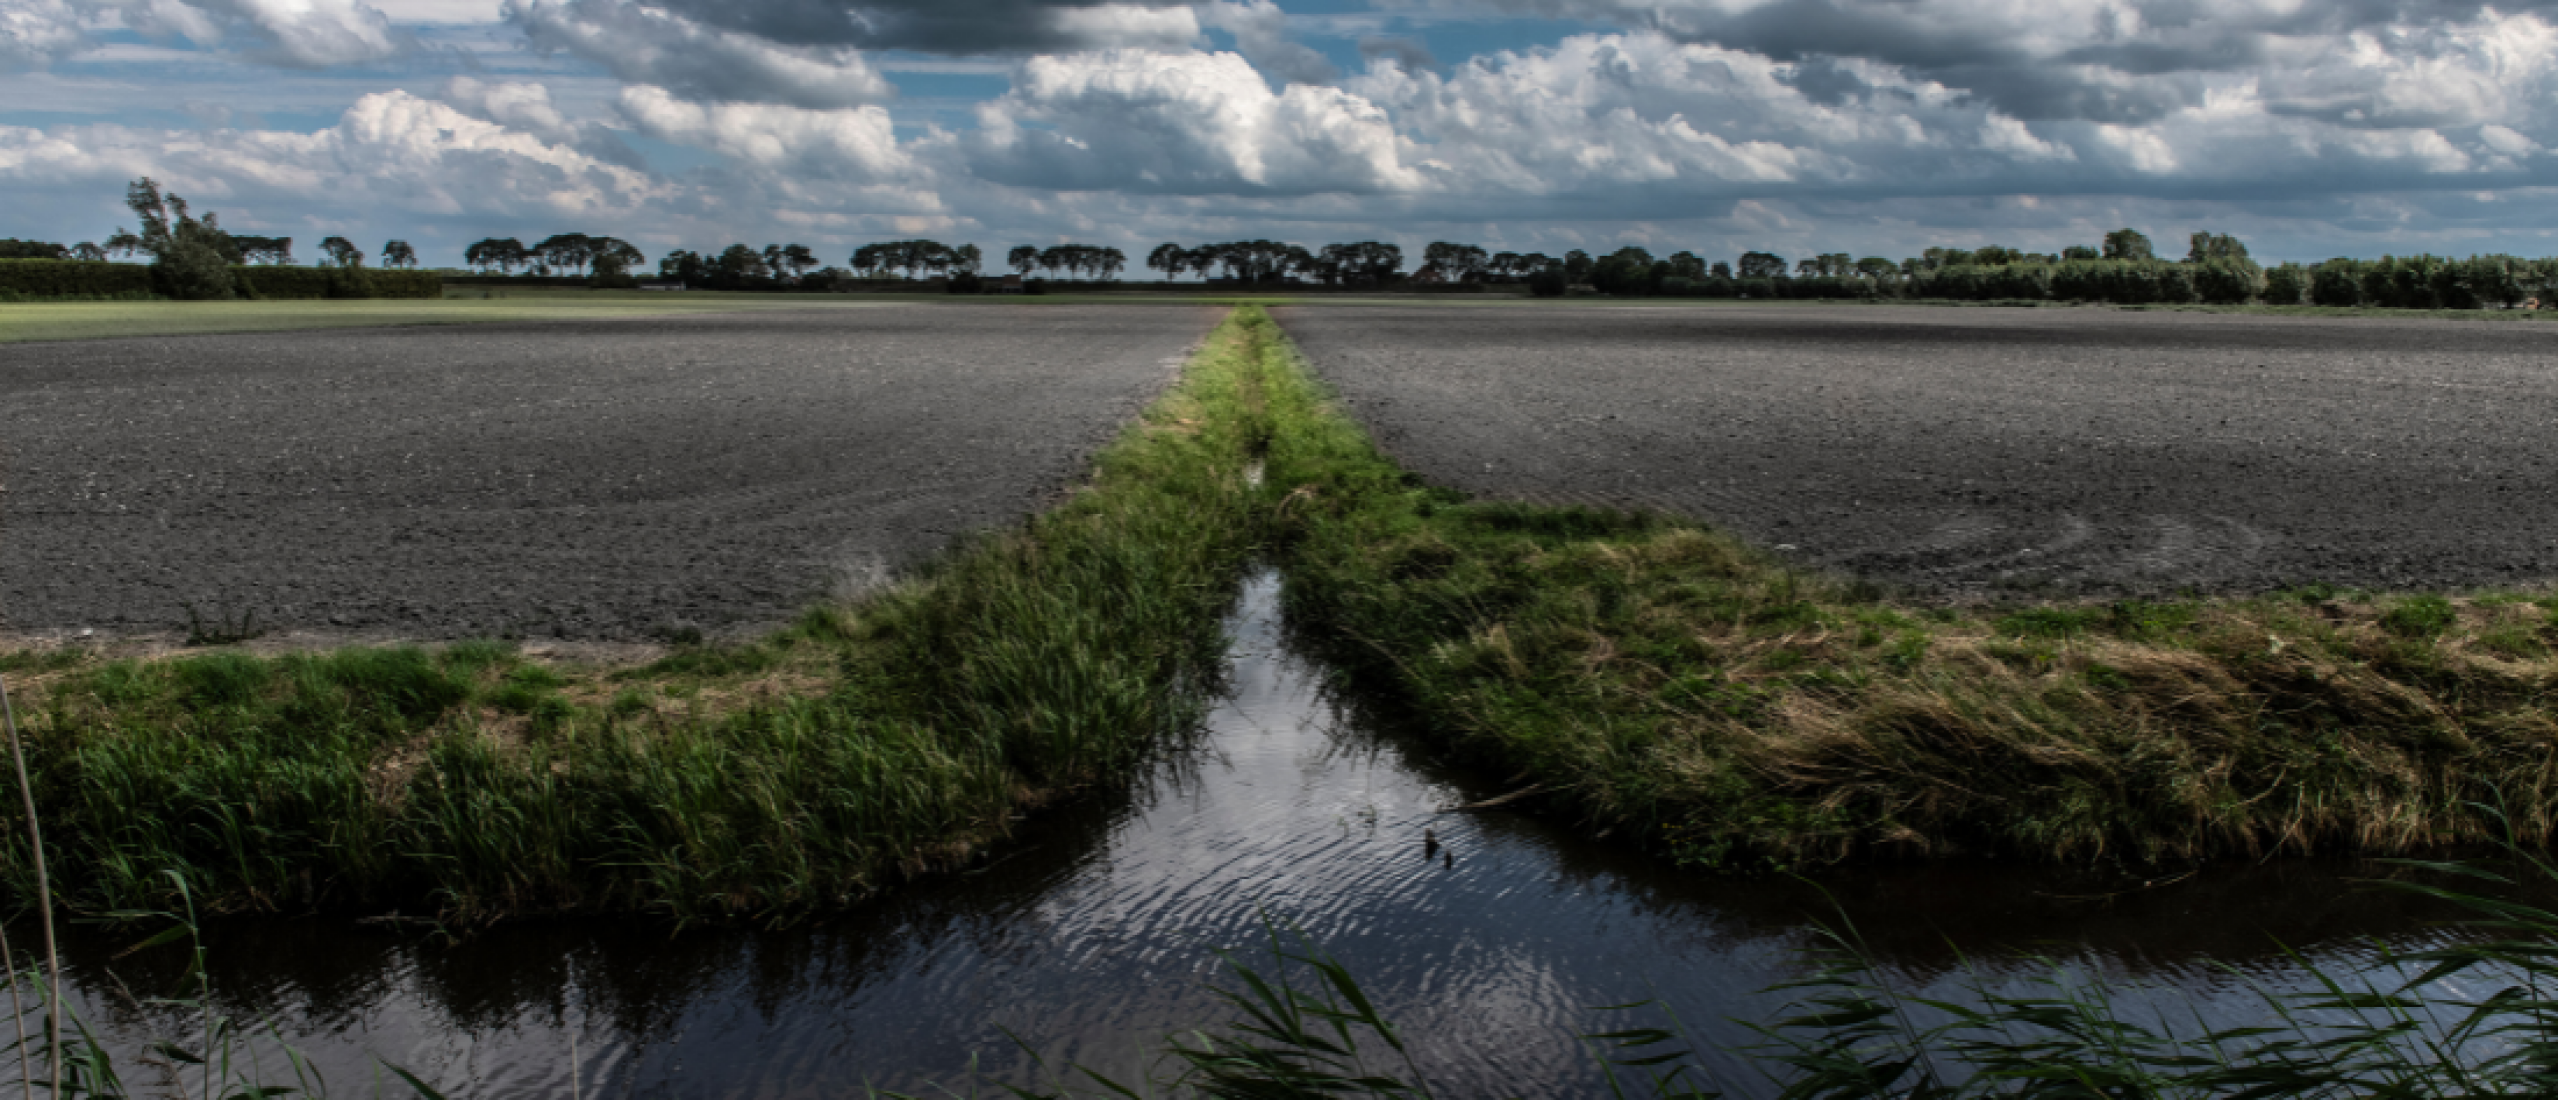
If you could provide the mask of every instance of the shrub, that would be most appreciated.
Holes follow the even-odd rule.
[[[981,276],[975,272],[963,271],[953,276],[948,282],[946,287],[947,293],[955,295],[975,295],[984,293],[984,282]]]
[[[21,299],[84,299],[131,300],[169,295],[160,281],[164,267],[105,262],[28,260],[0,262],[0,295]],[[305,299],[349,296],[354,286],[337,269],[270,266],[237,266],[226,269],[232,289],[242,298]],[[367,271],[363,282],[372,297],[437,298],[442,294],[442,276],[430,271]]]
[[[159,293],[150,268],[142,265],[99,262],[48,260],[0,260],[0,292],[28,298],[129,298],[155,296]]]
[[[2265,272],[2265,281],[2262,296],[2265,303],[2270,305],[2293,306],[2301,304],[2309,286],[2309,272],[2298,265],[2287,263]]]
[[[1527,284],[1533,296],[1541,298],[1559,298],[1566,295],[1568,288],[1567,276],[1559,266],[1550,266],[1539,270],[1528,277]]]
[[[183,300],[226,300],[237,296],[229,265],[221,254],[204,241],[182,237],[163,252],[151,268],[157,288],[168,297]]]
[[[2316,305],[2332,307],[2351,307],[2360,305],[2363,300],[2362,285],[2353,260],[2335,259],[2319,265],[2311,275],[2309,292],[2311,301]]]
[[[2202,302],[2214,304],[2245,304],[2255,297],[2263,275],[2252,263],[2213,261],[2193,267],[2191,273],[2193,289]]]

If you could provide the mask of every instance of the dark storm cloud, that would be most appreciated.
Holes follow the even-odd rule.
[[[1414,39],[1396,36],[1366,36],[1358,41],[1358,50],[1364,60],[1391,60],[1408,71],[1434,70],[1440,67],[1437,59],[1425,45]]]
[[[1108,7],[1170,9],[1190,6],[1171,0],[949,0],[666,0],[663,7],[699,23],[797,45],[849,45],[869,49],[900,49],[958,55],[1069,49],[1093,44],[1088,29],[1073,16]]]

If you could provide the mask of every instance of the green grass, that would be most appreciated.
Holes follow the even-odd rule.
[[[1269,458],[1292,615],[1328,639],[1349,680],[1409,708],[1422,732],[1487,768],[1547,787],[1546,806],[1702,869],[1789,868],[1861,857],[1995,853],[2041,860],[2153,863],[2280,852],[2413,853],[2478,842],[2497,832],[2477,805],[2505,802],[2525,843],[2547,843],[2558,824],[2558,722],[2547,705],[2558,678],[2558,630],[2543,599],[2302,591],[2258,598],[1975,609],[1896,602],[1851,581],[1797,572],[1762,551],[1700,525],[1661,516],[1475,501],[1419,482],[1385,459],[1300,368],[1274,364],[1268,389],[1275,441]]]
[[[404,299],[242,301],[39,302],[0,304],[0,343],[386,326],[439,325],[671,315],[773,309],[850,308],[861,300],[842,296],[591,291],[569,288],[488,288],[502,297],[480,298],[481,288],[449,288],[444,300]]]
[[[465,919],[572,910],[661,912],[680,918],[793,914],[861,898],[906,874],[965,861],[1027,809],[1084,785],[1113,781],[1195,725],[1222,664],[1221,616],[1261,524],[1245,467],[1266,438],[1257,392],[1267,321],[1239,316],[1211,335],[1179,384],[1098,457],[1093,481],[1067,503],[1018,530],[988,536],[859,605],[813,607],[795,626],[747,645],[685,647],[644,667],[602,668],[536,662],[502,644],[377,648],[267,658],[219,648],[152,660],[16,658],[14,677],[57,898],[86,910],[167,908],[179,888],[216,911],[399,905]],[[17,898],[36,896],[24,834],[0,840],[0,879]]]

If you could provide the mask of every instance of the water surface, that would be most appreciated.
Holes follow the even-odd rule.
[[[1757,991],[1786,976],[1815,919],[1850,919],[1899,982],[1941,994],[1962,984],[1964,959],[2022,948],[2064,956],[2085,972],[2158,983],[2175,994],[2134,1010],[2199,1002],[2214,1024],[2256,1019],[2248,983],[2297,984],[2285,943],[2332,967],[2361,967],[2380,947],[2430,943],[2432,911],[2354,885],[2374,868],[2295,861],[2207,868],[2182,880],[2152,884],[2101,869],[2064,873],[1981,864],[1839,869],[1812,881],[1694,875],[1524,813],[1436,811],[1503,792],[1503,781],[1437,764],[1420,742],[1333,704],[1317,667],[1291,650],[1279,617],[1275,574],[1251,579],[1231,622],[1230,690],[1201,741],[1134,785],[1031,820],[988,864],[913,886],[812,927],[673,931],[643,919],[532,922],[478,932],[455,944],[413,927],[356,926],[343,916],[224,922],[209,931],[216,995],[232,1012],[273,1015],[278,1033],[323,1066],[334,1088],[369,1084],[374,1056],[400,1063],[455,1096],[562,1096],[574,1067],[582,1095],[621,1097],[837,1097],[865,1083],[908,1091],[964,1087],[970,1067],[1016,1082],[1034,1073],[1015,1036],[1054,1062],[1076,1060],[1122,1075],[1141,1070],[1166,1033],[1222,1019],[1207,989],[1218,948],[1257,949],[1269,918],[1303,929],[1357,971],[1372,997],[1408,1030],[1442,1096],[1591,1096],[1602,1086],[1578,1033],[1626,1023],[1590,1008],[1657,997],[1720,1043],[1749,1040],[1727,1017],[1764,1018],[1782,1001]],[[134,935],[77,935],[72,964],[86,1016],[123,1044],[184,1026],[177,1014],[135,1003],[176,981],[177,950],[109,958]],[[2019,981],[2037,966],[1992,962],[1991,973]],[[1738,1082],[1749,1071],[1723,1057],[1712,1064]],[[1425,856],[1424,828],[1444,842],[1437,859]]]

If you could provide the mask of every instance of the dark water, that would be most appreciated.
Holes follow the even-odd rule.
[[[1265,915],[1297,924],[1345,961],[1425,1052],[1423,1067],[1447,1096],[1592,1094],[1600,1085],[1578,1033],[1626,1023],[1590,1007],[1660,997],[1714,1041],[1748,1038],[1728,1017],[1763,1017],[1781,1001],[1755,991],[1785,975],[1813,920],[1845,913],[1911,989],[1948,992],[1962,985],[1964,958],[2021,948],[2061,956],[2081,972],[2153,982],[2174,991],[2148,1007],[2199,1005],[2216,1025],[2258,1017],[2249,983],[2298,984],[2285,943],[2336,969],[2362,968],[2379,948],[2427,943],[2434,913],[2355,885],[2374,868],[2295,862],[2214,868],[2156,888],[2099,873],[2018,872],[1991,864],[1839,871],[1813,884],[1691,876],[1532,818],[1501,812],[1434,815],[1435,808],[1498,793],[1499,785],[1434,764],[1407,738],[1380,737],[1343,718],[1281,636],[1273,576],[1252,580],[1233,623],[1232,697],[1216,712],[1204,749],[1167,764],[1134,791],[1035,819],[993,864],[920,885],[814,928],[672,932],[642,919],[501,926],[453,944],[419,931],[352,927],[343,917],[224,923],[209,931],[216,999],[235,1013],[271,1015],[280,1036],[322,1065],[335,1092],[370,1090],[374,1056],[401,1064],[455,1096],[565,1095],[574,1063],[583,1096],[840,1096],[866,1083],[908,1090],[963,1086],[970,1065],[1012,1080],[1029,1072],[1013,1034],[1047,1054],[1125,1073],[1141,1068],[1166,1032],[1222,1019],[1202,984],[1214,975],[1213,947],[1255,948]],[[84,1016],[122,1045],[185,1026],[175,1014],[133,1002],[172,986],[181,954],[168,948],[110,960],[123,939],[89,932],[73,951]],[[2009,983],[2043,972],[2032,964],[1974,963]],[[1423,858],[1423,828],[1435,827],[1455,865]],[[1737,1080],[1748,1072],[1727,1058],[1714,1064]]]

